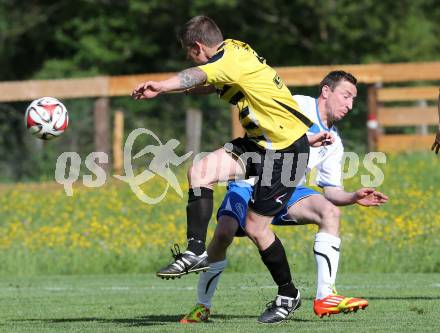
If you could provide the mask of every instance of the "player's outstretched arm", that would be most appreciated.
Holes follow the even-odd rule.
[[[433,152],[434,150],[437,155],[440,149],[440,90],[439,88],[438,106],[438,113],[439,121],[436,136],[435,140],[431,148],[431,149]]]
[[[354,192],[347,192],[342,189],[343,188],[337,187],[328,186],[324,188],[324,195],[329,201],[338,206],[342,206],[354,204],[356,203],[363,206],[380,206],[388,201],[388,197],[382,193],[372,188],[362,188]]]
[[[205,83],[207,78],[206,73],[198,68],[196,67],[192,67],[184,70],[166,80],[158,81],[149,81],[142,83],[135,88],[131,94],[134,99],[149,99],[154,98],[158,95],[162,93],[173,92],[183,92],[187,90],[201,85]]]
[[[204,95],[214,93],[216,92],[216,89],[214,85],[205,85],[201,86],[197,86],[193,88],[191,88],[185,91],[185,94],[196,95]]]

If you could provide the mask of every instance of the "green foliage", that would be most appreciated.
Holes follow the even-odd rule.
[[[440,48],[438,36],[440,15],[436,0],[400,1],[398,7],[394,1],[365,0],[357,2],[346,0],[335,1],[299,0],[294,2],[279,0],[261,1],[208,0],[187,2],[175,0],[165,2],[161,1],[126,0],[118,1],[58,1],[54,4],[42,0],[30,2],[1,1],[0,8],[1,23],[0,28],[0,64],[13,66],[4,66],[0,79],[17,79],[34,77],[49,72],[52,78],[101,74],[122,74],[176,70],[185,65],[183,54],[175,37],[180,27],[193,15],[205,14],[214,18],[222,29],[225,36],[246,40],[273,65],[291,65],[347,63],[358,63],[368,61],[411,61],[436,59]],[[62,70],[57,74],[56,69],[71,68],[70,73]]]

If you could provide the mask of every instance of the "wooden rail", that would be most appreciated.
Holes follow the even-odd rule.
[[[387,135],[379,136],[378,147],[378,151],[389,152],[407,152],[417,150],[424,150],[428,151],[434,141],[435,135],[420,135],[416,134],[412,135],[400,134],[391,134]]]
[[[152,74],[126,75],[122,76],[105,76],[89,78],[80,78],[49,80],[9,81],[0,83],[0,102],[26,101],[45,96],[68,99],[73,98],[98,97],[128,96],[136,85],[147,80],[160,80],[168,77],[175,73],[156,73]],[[280,67],[276,68],[287,86],[309,86],[318,85],[322,79],[328,72],[338,69],[349,71],[357,77],[359,82],[364,84],[402,82],[418,80],[440,80],[440,62],[427,62],[423,63],[382,64],[350,65],[313,66],[293,67]]]
[[[378,101],[381,102],[410,101],[427,100],[434,100],[437,98],[439,87],[437,86],[425,86],[423,87],[407,87],[387,88],[383,88],[378,91]]]
[[[434,140],[435,135],[428,132],[428,126],[438,124],[438,110],[437,106],[429,106],[428,102],[433,101],[437,101],[439,92],[439,86],[420,86],[416,87],[407,87],[377,88],[377,119],[379,127],[379,133],[377,133],[376,148],[381,151],[388,152],[393,152],[419,150],[428,150]],[[384,133],[388,127],[409,127],[416,128],[416,134],[388,134]],[[383,105],[392,102],[409,102],[415,106],[401,106],[389,107]]]
[[[430,107],[417,106],[413,107],[384,107],[379,109],[378,118],[379,124],[383,127],[415,126],[432,125],[438,122],[438,114],[437,107]]]
[[[318,85],[326,74],[333,70],[344,70],[351,73],[357,77],[359,83],[368,85],[368,96],[369,122],[373,125],[368,127],[368,145],[370,150],[377,149],[385,151],[396,151],[417,148],[428,149],[430,143],[433,139],[433,135],[383,135],[380,129],[399,126],[428,126],[437,122],[437,112],[435,107],[428,107],[424,105],[417,105],[401,107],[384,107],[383,103],[435,100],[438,95],[438,86],[382,88],[382,84],[421,81],[440,81],[440,61],[433,62],[385,64],[346,65],[288,67],[281,67],[275,68],[287,86],[313,86]],[[161,80],[169,77],[176,73],[155,73],[151,74],[125,75],[121,76],[104,76],[84,78],[0,82],[0,102],[29,101],[44,96],[50,96],[62,99],[89,98],[106,98],[120,96],[129,96],[133,88],[141,82],[149,80]],[[233,137],[243,135],[243,130],[238,121],[235,109],[231,108],[231,122]],[[123,121],[120,113],[116,119],[119,129],[114,135],[117,140],[122,140],[121,128]],[[114,161],[116,170],[121,168],[121,161]],[[115,149],[120,149],[121,143],[114,144]],[[117,152],[113,156],[119,156]]]

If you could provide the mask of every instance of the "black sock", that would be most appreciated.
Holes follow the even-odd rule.
[[[298,291],[294,285],[292,281],[289,265],[287,259],[284,248],[280,240],[275,236],[275,240],[266,250],[260,251],[261,258],[271,274],[273,279],[278,286],[278,294],[284,296],[296,298]]]
[[[213,210],[213,190],[208,188],[201,187],[196,189],[190,189],[189,193],[187,209],[187,228],[188,250],[198,255],[202,254],[205,250],[205,245],[207,229]]]
[[[284,285],[279,285],[278,288],[278,294],[280,295],[296,298],[298,294],[298,291],[294,285],[292,281]]]

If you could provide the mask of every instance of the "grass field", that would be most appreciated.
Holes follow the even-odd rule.
[[[390,202],[382,207],[370,209],[356,206],[342,208],[342,248],[337,290],[342,294],[369,298],[370,304],[367,310],[352,314],[319,319],[312,312],[315,279],[312,246],[316,230],[315,226],[277,228],[277,233],[284,243],[295,279],[303,295],[303,305],[290,321],[274,328],[260,325],[255,321],[267,302],[273,298],[275,289],[253,245],[246,239],[236,239],[229,252],[229,273],[224,274],[210,323],[193,326],[180,325],[176,322],[195,302],[196,275],[173,281],[161,281],[152,272],[170,261],[169,246],[176,242],[185,245],[185,200],[171,190],[164,201],[156,205],[147,205],[140,202],[126,185],[113,179],[102,188],[86,188],[75,184],[73,197],[68,197],[57,183],[11,184],[0,186],[0,331],[9,332],[117,332],[126,331],[171,332],[340,332],[389,332],[440,331],[440,321],[436,312],[440,299],[440,200],[440,175],[437,156],[433,154],[389,156],[386,164],[381,165],[385,178],[379,190],[390,196]],[[359,189],[361,176],[369,173],[361,169],[357,175],[345,182],[346,190]],[[155,178],[143,188],[151,195],[162,190],[165,183]],[[225,188],[216,188],[215,206],[220,204]],[[208,234],[208,239],[215,225],[212,221]],[[185,192],[185,180],[181,172],[182,187]]]
[[[296,280],[302,292],[303,304],[291,319],[284,323],[274,326],[260,325],[256,321],[266,302],[274,296],[275,290],[267,273],[225,273],[219,285],[217,296],[214,300],[212,320],[208,323],[184,325],[177,322],[182,314],[192,306],[195,299],[197,274],[172,281],[160,280],[151,274],[143,275],[46,276],[27,278],[4,277],[0,279],[0,331],[11,332],[178,332],[314,332],[440,332],[440,320],[437,313],[440,297],[440,274],[340,274],[338,288],[341,294],[366,297],[371,302],[367,310],[349,314],[342,314],[320,319],[312,313],[312,302],[314,295],[314,274],[296,274]]]

